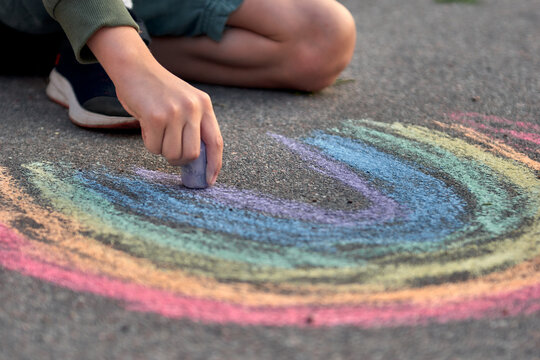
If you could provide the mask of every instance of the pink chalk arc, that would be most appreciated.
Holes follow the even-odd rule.
[[[134,311],[153,312],[172,318],[188,318],[199,321],[224,324],[229,323],[248,325],[315,327],[342,325],[353,325],[363,327],[412,325],[425,324],[430,321],[444,322],[487,317],[525,315],[540,311],[540,283],[524,287],[515,291],[427,306],[410,303],[391,304],[379,306],[367,305],[260,307],[254,307],[206,299],[188,297],[163,290],[125,282],[121,280],[65,268],[25,254],[22,249],[32,246],[31,242],[4,225],[0,223],[0,265],[7,269],[80,292],[86,292],[125,302],[127,308]]]

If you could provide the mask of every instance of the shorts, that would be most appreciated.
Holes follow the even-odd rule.
[[[133,10],[137,16],[144,21],[151,36],[192,36],[205,35],[217,41],[220,40],[225,29],[227,20],[231,13],[239,7],[243,0],[133,0]],[[59,24],[50,17],[46,11],[41,0],[0,0],[0,22],[12,28],[25,33],[42,34],[61,32]]]
[[[133,10],[138,17],[144,21],[150,35],[155,36],[194,36],[205,35],[217,41],[221,39],[223,33],[226,27],[226,23],[231,13],[241,5],[243,0],[133,0]]]

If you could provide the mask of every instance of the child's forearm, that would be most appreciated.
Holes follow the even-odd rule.
[[[159,65],[135,29],[127,26],[119,26],[117,27],[104,27],[95,32],[92,37],[88,40],[87,44],[95,56],[108,73],[114,83],[120,82],[126,76],[134,75],[133,72],[140,71],[140,67],[159,67]]]

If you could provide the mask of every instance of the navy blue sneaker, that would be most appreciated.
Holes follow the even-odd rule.
[[[69,116],[72,122],[80,126],[90,128],[139,128],[139,122],[124,109],[117,97],[114,85],[105,71],[99,63],[82,65],[77,61],[71,47],[66,39],[57,58],[55,68],[51,71],[46,92],[50,99],[69,109]],[[143,21],[136,16],[130,9],[129,12],[140,27],[140,35],[146,45],[150,44],[151,38]]]
[[[58,56],[55,68],[51,71],[46,92],[49,98],[55,102],[69,109],[69,116],[72,122],[82,127],[91,128],[139,128],[139,122],[125,110],[117,98],[114,85],[105,71],[99,63],[91,64],[80,64],[76,59],[70,46],[66,43],[62,48]]]

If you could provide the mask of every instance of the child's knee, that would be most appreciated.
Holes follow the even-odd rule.
[[[353,54],[356,38],[356,29],[354,19],[347,9],[337,2],[332,0],[321,0],[319,1],[311,2],[312,6],[310,10],[305,12],[302,19],[303,29],[297,33],[296,42],[290,64],[293,68],[292,74],[295,74],[296,87],[304,90],[313,91],[320,90],[332,84],[340,73],[349,63]]]

